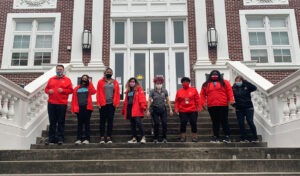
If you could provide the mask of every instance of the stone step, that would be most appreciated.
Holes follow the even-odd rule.
[[[113,142],[122,143],[126,142],[131,139],[131,135],[113,135],[112,138]],[[198,141],[201,142],[210,142],[211,138],[211,135],[198,135]],[[167,136],[168,140],[168,142],[179,142],[180,137],[179,133],[178,135],[169,135]],[[76,140],[76,136],[65,136],[64,143],[72,143]],[[100,141],[100,137],[98,136],[91,136],[90,142],[93,143],[97,143]],[[238,135],[232,135],[231,137],[231,141],[234,142],[239,142],[240,140],[240,136]],[[45,142],[46,137],[37,137],[36,142],[36,144],[40,144]],[[147,135],[146,133],[146,140],[149,142],[153,142],[153,136],[151,135]],[[188,134],[187,138],[187,142],[191,142],[191,138]],[[223,135],[219,138],[222,140],[223,139]],[[260,140],[261,142],[261,136],[258,136]],[[138,142],[140,139],[140,137],[138,137]]]
[[[131,135],[131,131],[129,126],[126,128],[122,129],[118,128],[114,128],[113,131],[113,135]],[[180,134],[180,132],[179,127],[175,128],[168,128],[167,134],[169,135]],[[64,135],[67,136],[76,135],[77,133],[77,129],[75,128],[73,129],[68,129],[64,131]],[[198,130],[198,134],[210,134],[212,133],[212,129],[210,128],[199,128]],[[98,128],[94,128],[90,130],[90,135],[92,136],[96,136],[100,135],[99,126]],[[240,134],[240,130],[235,128],[231,128],[229,132],[233,135],[238,135]],[[146,128],[145,126],[145,133],[149,135],[151,134],[151,126],[150,128]],[[48,135],[48,131],[44,131],[46,130],[42,131],[42,137],[47,137]],[[162,131],[160,126],[160,134],[162,134]],[[84,134],[84,129],[83,132]],[[222,132],[221,134],[223,134]]]
[[[30,149],[79,149],[110,148],[119,148],[123,149],[134,148],[154,148],[152,149],[161,148],[213,148],[231,148],[236,147],[234,148],[255,147],[267,147],[267,143],[263,142],[255,143],[243,143],[237,142],[225,143],[197,142],[198,143],[189,142],[181,143],[177,142],[159,143],[155,144],[151,142],[149,142],[144,145],[137,143],[138,144],[119,143],[113,142],[115,143],[109,144],[108,144],[91,143],[87,145],[81,144],[83,145],[76,145],[73,143],[64,143],[64,144],[60,146],[55,144],[45,145],[43,144],[45,143],[32,144]]]
[[[254,148],[256,147],[248,148],[240,148],[226,148],[94,148],[73,149],[51,150],[47,149],[43,150],[26,150],[0,151],[0,161],[14,161],[37,160],[122,160],[129,159],[127,160],[140,159],[300,159],[300,148]],[[137,156],[137,153],[142,154]]]
[[[242,172],[246,173],[251,172],[300,172],[300,160],[296,159],[253,159],[249,160],[241,159],[135,159],[131,160],[75,160],[41,160],[33,161],[35,160],[19,161],[0,161],[0,174],[23,174],[30,173],[28,174],[41,173],[107,173],[124,173],[128,172],[141,173],[158,173],[156,172],[171,173],[177,172],[180,173],[186,172],[193,173],[198,173],[235,172]]]

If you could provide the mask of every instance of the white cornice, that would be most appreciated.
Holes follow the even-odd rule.
[[[13,8],[16,9],[47,9],[56,8],[57,6],[57,0],[14,0]]]

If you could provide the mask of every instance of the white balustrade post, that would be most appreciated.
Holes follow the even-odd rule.
[[[4,96],[3,105],[2,112],[1,110],[2,116],[3,119],[9,119],[7,118],[8,108],[8,97],[6,96]]]
[[[7,116],[9,121],[10,120],[14,120],[13,119],[15,115],[14,107],[15,101],[16,98],[14,96],[10,95],[8,96],[9,100],[8,112]]]
[[[0,93],[0,117],[1,119],[2,106],[2,95]]]
[[[297,113],[296,118],[299,119],[300,119],[300,87],[298,87],[300,86],[296,87],[295,91],[296,101],[296,109]]]
[[[295,96],[294,92],[296,91],[296,88],[293,88],[291,92],[288,97],[289,99],[290,116],[290,120],[296,119],[296,107],[295,100]]]
[[[283,103],[283,118],[279,121],[283,122],[287,121],[289,119],[290,111],[289,107],[288,106],[288,98],[287,96],[288,92],[287,90],[286,94],[281,94],[280,96],[281,100]]]

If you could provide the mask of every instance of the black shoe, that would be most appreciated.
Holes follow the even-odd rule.
[[[162,141],[162,143],[167,143],[168,142],[166,138],[163,138]]]
[[[159,143],[160,142],[156,139],[154,139],[153,142],[155,144]]]
[[[192,138],[192,142],[196,142],[194,143],[198,142],[198,139],[197,138]]]
[[[180,138],[180,142],[184,143],[185,141],[186,143],[186,138]]]
[[[210,141],[210,142],[215,143],[219,143],[220,141],[218,137],[214,136],[213,135]]]
[[[59,142],[56,144],[61,145],[63,144],[63,141],[57,141]]]
[[[225,136],[225,138],[223,140],[224,143],[231,143],[230,137],[229,136]]]

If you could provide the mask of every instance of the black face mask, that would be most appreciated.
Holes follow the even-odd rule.
[[[81,79],[80,84],[85,86],[89,86],[89,81],[87,80],[82,80]]]
[[[112,74],[107,74],[105,75],[107,79],[110,79],[112,76]]]

